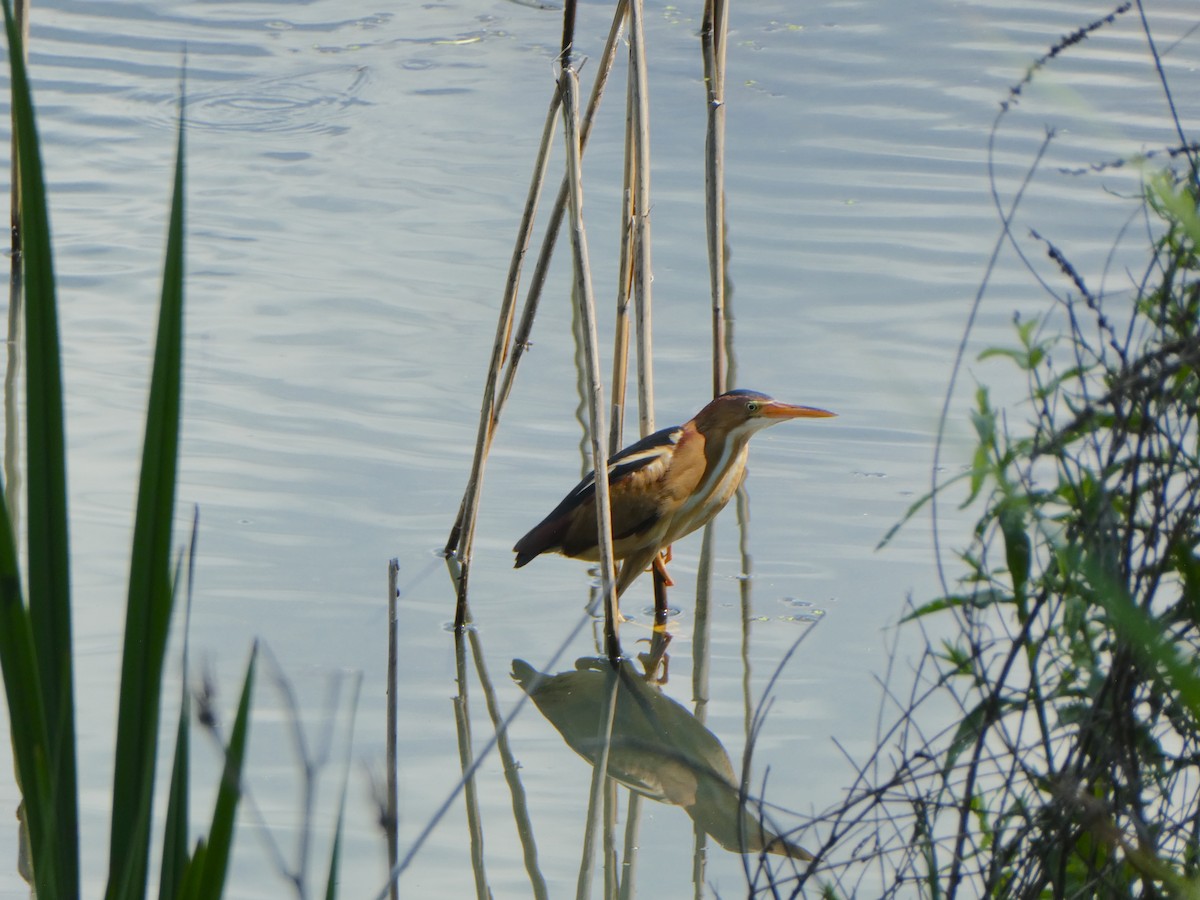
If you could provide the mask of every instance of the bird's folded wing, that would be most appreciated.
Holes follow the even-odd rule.
[[[607,469],[613,510],[613,532],[618,539],[652,523],[656,515],[653,486],[666,474],[672,449],[682,433],[680,425],[655,432],[624,449],[609,460]],[[594,472],[589,472],[546,518],[518,541],[514,548],[518,568],[540,553],[559,550],[571,557],[596,544],[596,531],[594,517],[577,517],[572,514],[595,497]]]

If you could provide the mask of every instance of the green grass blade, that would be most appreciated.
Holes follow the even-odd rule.
[[[176,736],[176,743],[165,825],[160,870],[159,900],[170,900],[182,896],[182,885],[190,859],[188,851],[190,760],[190,694],[188,689],[190,620],[193,592],[199,514],[197,507],[193,512],[191,535],[187,556],[187,576],[183,638],[180,710]],[[174,594],[178,597],[181,567],[177,565]]]
[[[32,846],[36,889],[39,896],[58,896],[51,786],[47,765],[49,743],[31,623],[20,590],[15,543],[5,503],[0,495],[0,663],[8,707],[15,768],[21,789]]]
[[[329,873],[326,886],[325,900],[336,900],[339,876],[344,813],[344,791],[335,826],[335,835],[331,853]]]
[[[182,372],[184,225],[184,132],[181,100],[173,194],[167,242],[156,347],[150,390],[130,566],[113,787],[108,900],[145,897],[151,810],[155,771],[163,667],[173,602],[170,572],[172,529],[175,495]]]
[[[20,210],[25,270],[28,509],[29,623],[41,691],[48,741],[49,798],[45,813],[52,831],[52,846],[34,847],[34,859],[52,859],[57,898],[78,897],[78,824],[72,671],[65,454],[62,386],[54,280],[46,197],[32,102],[21,40],[8,0],[3,3],[8,40],[13,114],[20,184]]]
[[[356,681],[352,692],[348,730],[347,755],[340,793],[338,813],[336,821],[325,896],[326,900],[336,900],[341,858],[341,848],[346,797],[348,791],[350,767],[349,748],[352,744],[357,707],[362,678],[360,674]]]
[[[207,847],[203,839],[199,839],[195,851],[183,872],[176,896],[177,900],[199,900],[201,888],[207,854]]]
[[[187,848],[188,832],[188,803],[190,720],[190,703],[185,684],[176,735],[176,742],[163,841],[159,894],[160,900],[169,900],[178,896],[183,876],[189,860]]]
[[[237,806],[240,799],[243,764],[248,733],[249,708],[254,676],[257,648],[256,644],[251,653],[237,714],[226,750],[225,764],[206,847],[203,878],[197,896],[203,900],[218,900],[222,896],[236,821]]]

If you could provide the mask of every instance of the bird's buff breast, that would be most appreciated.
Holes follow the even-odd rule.
[[[714,470],[721,475],[712,478],[712,485],[703,484],[691,497],[687,499],[666,525],[664,543],[669,543],[685,536],[706,525],[725,507],[741,485],[745,475],[745,465],[748,454],[748,441],[741,441],[737,448],[727,448],[726,452],[737,453],[733,465],[724,465],[725,460],[721,459]]]

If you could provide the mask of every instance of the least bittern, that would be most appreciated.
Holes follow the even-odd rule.
[[[727,504],[745,479],[749,439],[758,431],[788,419],[830,417],[836,415],[823,409],[787,404],[755,391],[735,390],[718,396],[685,425],[666,428],[646,437],[613,456],[608,463],[614,556],[621,564],[616,587],[618,597],[672,542],[704,526]],[[548,516],[515,544],[516,568],[522,567],[535,557],[547,551],[591,561],[599,559],[594,472],[589,473]]]

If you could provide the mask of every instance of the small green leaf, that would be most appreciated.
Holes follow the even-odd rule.
[[[1000,603],[1012,602],[1012,596],[995,590],[983,590],[970,594],[945,596],[928,602],[908,613],[899,621],[903,623],[912,621],[931,614],[951,609],[967,607],[982,609]]]
[[[1011,499],[1001,503],[998,517],[1005,544],[1006,561],[1010,575],[1014,596],[1020,601],[1025,595],[1025,590],[1030,571],[1031,557],[1031,542],[1026,530],[1023,504]]]
[[[197,895],[199,900],[218,900],[222,897],[235,828],[237,807],[241,796],[241,782],[248,732],[250,700],[253,686],[257,648],[256,644],[251,652],[237,713],[226,750],[225,764],[206,846],[203,877]]]
[[[946,752],[942,771],[946,774],[951,772],[958,758],[964,750],[982,738],[985,729],[1000,718],[1001,702],[993,697],[987,697],[969,712],[960,723]]]

